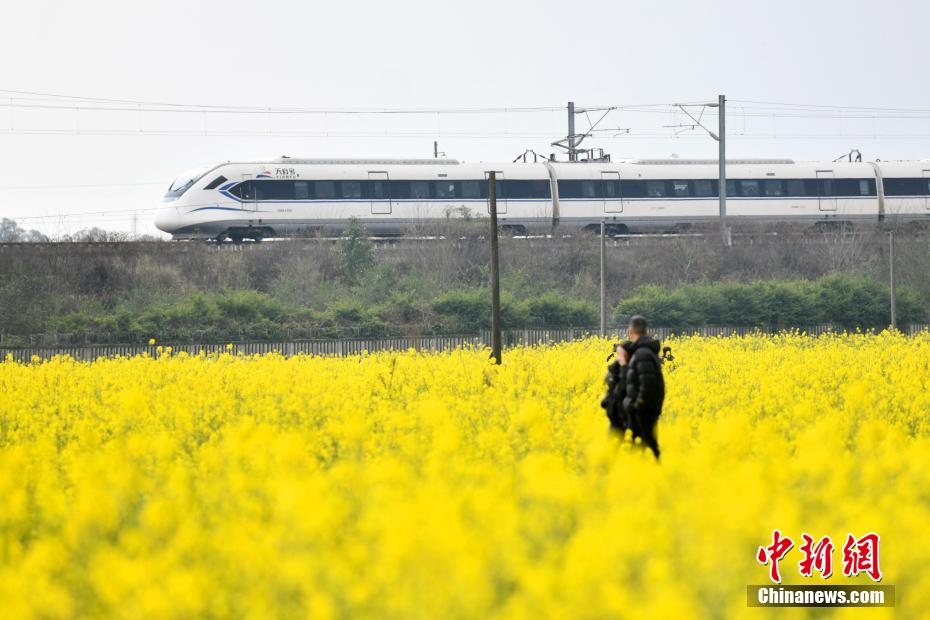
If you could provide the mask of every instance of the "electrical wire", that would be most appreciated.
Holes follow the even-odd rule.
[[[171,103],[139,100],[76,96],[16,90],[0,89],[0,93],[11,95],[25,95],[56,99],[65,99],[77,102],[71,105],[50,106],[35,104],[12,104],[12,107],[29,107],[59,109],[73,109],[78,108],[112,111],[148,111],[169,112],[174,111],[204,113],[225,113],[292,114],[463,114],[553,112],[565,110],[563,106],[472,107],[450,108],[327,108],[275,107]],[[88,106],[80,102],[112,105]],[[132,106],[119,108],[111,107],[113,105]],[[11,103],[1,104],[9,108]]]
[[[13,135],[101,136],[196,137],[293,138],[341,139],[350,138],[374,138],[419,139],[425,137],[467,139],[502,140],[550,139],[553,133],[513,133],[501,132],[497,133],[438,132],[425,130],[414,132],[331,132],[261,131],[248,132],[240,131],[155,130],[118,130],[34,129],[0,129],[0,134]],[[742,132],[727,134],[727,140],[828,139],[885,139],[892,140],[929,139],[930,133],[794,133]],[[631,130],[619,136],[598,135],[598,140],[608,140],[665,139],[670,140],[707,139],[706,135],[678,135],[646,131]],[[605,130],[606,134],[615,130]]]
[[[144,207],[131,209],[100,210],[71,213],[54,214],[32,215],[17,217],[13,219],[20,220],[48,219],[69,218],[76,218],[84,216],[90,216],[94,217],[103,216],[108,216],[116,214],[130,214],[157,211],[163,207]]]
[[[39,185],[1,186],[0,191],[13,191],[24,190],[47,189],[70,189],[93,188],[122,187],[148,186],[165,185],[165,181],[157,182],[116,183],[94,184],[61,184]]]
[[[850,110],[857,111],[896,112],[930,113],[930,109],[924,108],[894,108],[855,106],[828,105],[820,104],[808,104],[751,100],[745,100],[733,99],[726,102],[731,103],[735,103],[763,105],[770,106],[793,107],[816,109]]]

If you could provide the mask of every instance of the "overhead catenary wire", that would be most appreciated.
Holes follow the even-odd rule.
[[[66,184],[30,185],[16,185],[0,186],[0,191],[14,191],[25,190],[48,189],[71,189],[121,187],[135,187],[165,185],[165,181],[159,181],[155,182],[138,182],[116,183]]]
[[[749,100],[732,99],[732,103],[736,103],[797,108],[825,109],[844,110],[867,111],[900,112],[930,113],[930,108],[900,108],[857,106],[819,104],[811,104]]]
[[[563,112],[561,107],[467,108],[379,109],[320,108],[316,109],[282,108],[191,107],[185,106],[160,107],[149,105],[128,106],[102,105],[95,103],[32,103],[14,100],[0,100],[0,108],[27,110],[53,110],[99,112],[116,112],[155,114],[237,115],[305,116],[310,115],[430,115],[453,114],[512,114],[546,112],[550,113]],[[906,109],[881,111],[862,108],[773,109],[739,106],[741,116],[761,118],[860,119],[930,119],[930,110]],[[675,115],[677,106],[694,104],[671,104],[649,106],[635,105],[621,105],[591,108],[585,110],[607,112],[615,110],[631,113]]]
[[[549,139],[552,133],[519,133],[497,132],[468,133],[424,131],[416,132],[307,132],[267,130],[263,131],[249,131],[145,130],[25,129],[0,129],[0,134],[13,135],[103,136],[200,137],[316,138],[320,139],[359,138],[392,138],[421,139],[425,137],[439,137],[469,139],[503,140]],[[878,132],[858,133],[799,133],[746,132],[729,134],[727,139],[742,140],[856,139],[861,140],[930,140],[930,133],[882,133]],[[648,139],[686,140],[695,139],[704,139],[704,136],[679,135],[630,129],[624,129],[622,135],[610,135],[617,131],[611,129],[598,136],[598,140],[604,141]]]
[[[51,109],[72,109],[76,107],[89,110],[138,112],[175,112],[233,114],[425,114],[482,114],[562,112],[564,105],[531,106],[465,107],[407,107],[403,108],[371,107],[246,106],[242,105],[168,102],[137,99],[88,96],[13,89],[0,89],[0,93],[9,100],[0,102],[0,107]],[[903,118],[910,118],[914,115],[930,116],[930,108],[918,108],[814,104],[742,99],[732,99],[732,103],[740,106],[749,115],[764,116],[779,115],[805,117],[799,112],[808,111],[821,116],[831,111],[840,113],[836,118],[849,118],[850,113],[860,113],[864,119],[877,115],[899,115]],[[604,104],[584,106],[583,112],[607,111],[615,109],[630,112],[674,114],[679,105],[702,105],[703,100],[685,101],[633,104]]]
[[[563,106],[527,106],[420,108],[306,107],[248,106],[177,103],[67,95],[0,89],[0,93],[7,95],[7,102],[0,102],[0,106],[7,107],[62,109],[73,109],[77,107],[88,110],[119,111],[216,113],[233,114],[444,114],[461,114],[555,112],[560,111]],[[14,96],[23,94],[42,97],[38,103],[15,103],[15,101],[37,101]],[[72,103],[55,103],[62,98]],[[12,97],[14,104],[8,101]]]
[[[139,207],[141,208],[123,209],[99,210],[78,212],[74,213],[50,213],[38,215],[12,216],[11,218],[17,221],[24,220],[72,219],[91,218],[107,217],[120,215],[124,216],[136,213],[144,213],[158,210],[163,207]]]
[[[232,114],[364,114],[421,114],[425,115],[446,114],[493,114],[555,112],[564,112],[564,105],[534,106],[395,108],[377,107],[368,108],[358,107],[243,106],[235,105],[196,104],[81,96],[6,89],[0,89],[0,94],[6,95],[7,101],[0,101],[0,107],[73,110],[77,108],[88,110],[138,112],[178,112]],[[617,109],[636,111],[647,111],[677,104],[671,103],[645,103],[647,104],[605,105],[585,106],[581,112],[599,112]],[[698,102],[685,102],[692,105]]]
[[[563,106],[373,108],[247,106],[165,102],[135,99],[75,95],[26,90],[0,89],[0,94],[8,95],[8,101],[0,100],[0,107],[10,109],[10,127],[0,129],[0,134],[18,135],[144,136],[185,137],[339,138],[408,138],[433,137],[494,140],[552,139],[554,131],[509,130],[506,118],[511,114],[538,113],[562,113]],[[734,99],[735,114],[742,117],[743,130],[730,135],[732,139],[752,140],[803,139],[927,140],[927,132],[879,132],[873,124],[881,120],[899,120],[916,121],[930,119],[930,108],[886,108],[865,106],[806,104]],[[436,117],[436,125],[427,129],[343,130],[331,129],[327,119],[332,115],[427,115]],[[444,114],[503,114],[505,119],[504,131],[442,129],[439,119]],[[649,115],[675,115],[686,105],[704,105],[700,100],[687,102],[595,105],[583,107],[584,112],[617,112]],[[15,126],[12,113],[15,109],[41,111],[74,111],[73,127],[29,125],[28,119],[18,119],[21,125]],[[593,129],[587,132],[605,141],[617,140],[688,139],[692,136],[628,128],[619,131],[615,128]],[[203,124],[199,129],[143,127],[142,114],[202,114]],[[209,128],[206,119],[209,115],[241,115],[262,116],[268,119],[268,127],[258,130]],[[794,119],[836,120],[841,123],[839,132],[788,132],[783,128],[775,129],[774,121],[781,118]],[[323,115],[324,129],[272,129],[270,117],[281,116]],[[101,118],[84,119],[80,112],[85,112],[115,113],[131,113],[139,116],[139,125],[133,128],[101,126]],[[773,131],[746,131],[747,119],[772,119]],[[844,131],[843,122],[872,121],[872,131]]]

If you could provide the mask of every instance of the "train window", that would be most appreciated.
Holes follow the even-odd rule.
[[[673,192],[676,197],[689,197],[690,195],[689,181],[685,180],[676,180],[672,182],[672,186]]]
[[[621,193],[624,198],[641,198],[645,196],[645,184],[643,181],[633,180],[623,180],[621,183]]]
[[[666,194],[664,181],[651,180],[646,182],[646,193],[648,197],[664,197]]]
[[[213,167],[200,168],[187,171],[177,178],[170,186],[164,198],[178,198],[205,175]]]
[[[834,185],[835,195],[846,196],[867,196],[874,195],[874,187],[873,180],[869,179],[836,179],[833,183]]]
[[[411,196],[409,197],[416,199],[427,199],[430,197],[429,186],[429,182],[425,181],[411,181],[410,184]]]
[[[903,190],[903,182],[906,179],[898,179],[885,177],[883,180],[884,192],[886,196],[897,196],[906,194]]]
[[[885,194],[891,196],[920,196],[927,195],[928,186],[927,179],[919,178],[885,178],[884,181]]]
[[[305,181],[296,181],[294,184],[294,196],[296,200],[308,200],[310,197],[309,182]]]
[[[784,185],[782,181],[777,179],[767,179],[763,181],[763,187],[764,195],[770,197],[779,197],[784,196]]]
[[[529,186],[529,198],[540,198],[547,199],[551,198],[551,188],[548,180],[533,180],[528,182]]]
[[[619,197],[619,181],[609,180],[602,180],[603,192],[603,196],[606,198],[615,198]]]
[[[693,180],[694,190],[694,195],[698,197],[713,197],[716,193],[712,180],[701,179]]]
[[[385,199],[387,196],[386,186],[386,182],[378,180],[374,181],[370,181],[370,190],[371,188],[370,197],[372,199]]]
[[[314,181],[314,195],[316,199],[331,199],[335,197],[335,181]]]
[[[534,180],[506,179],[498,184],[498,192],[500,196],[509,198],[520,199],[538,199],[551,198],[550,193],[549,182],[544,180]]]
[[[294,187],[292,182],[288,181],[262,180],[250,181],[255,189],[255,199],[261,201],[282,201],[294,199]]]
[[[435,197],[445,199],[455,198],[455,181],[436,181],[434,184]]]
[[[358,199],[362,197],[361,182],[359,181],[341,181],[340,183],[341,197],[348,199]]]
[[[760,196],[760,184],[758,180],[739,180],[740,194],[743,197],[756,197]]]
[[[738,195],[737,188],[737,182],[734,180],[726,180],[726,195],[729,197],[735,197]]]
[[[460,185],[461,198],[471,198],[473,199],[482,197],[482,192],[483,182],[479,181],[462,181]]]
[[[211,190],[216,188],[228,180],[225,176],[220,175],[212,181],[206,186],[203,188],[206,190]]]
[[[836,179],[833,183],[835,195],[840,196],[849,196],[862,195],[860,192],[859,180],[855,179]]]
[[[401,181],[393,180],[389,182],[389,186],[385,186],[386,197],[388,192],[391,199],[407,199],[411,198],[410,181]]]
[[[636,196],[636,190],[632,189],[634,185],[642,182],[630,181],[623,181],[622,191],[616,185],[616,181],[607,182],[599,180],[559,180],[558,185],[559,197],[563,199],[594,199],[607,196],[606,183],[614,183],[614,191],[620,191],[615,195]],[[551,199],[551,187],[548,181],[544,180],[521,181],[526,185],[526,197],[541,199]],[[629,186],[631,193],[626,192]]]
[[[833,179],[821,178],[818,181],[818,196],[832,196],[836,195],[834,192],[834,183]]]
[[[235,196],[244,200],[252,200],[254,196],[253,181],[246,181],[239,184],[230,189],[230,193]]]
[[[580,198],[581,194],[580,181],[570,180],[558,180],[559,197],[567,199],[572,198]]]
[[[804,181],[799,179],[790,179],[786,181],[786,196],[800,197],[806,195]]]

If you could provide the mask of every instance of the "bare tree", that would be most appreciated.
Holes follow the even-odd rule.
[[[4,218],[0,222],[0,242],[46,242],[49,240],[47,236],[36,230],[27,230],[20,227],[15,220]]]

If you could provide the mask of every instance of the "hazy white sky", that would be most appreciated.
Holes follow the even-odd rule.
[[[901,119],[873,118],[858,111],[825,110],[826,118],[799,118],[752,101],[885,108],[930,109],[926,64],[930,49],[930,4],[918,1],[813,0],[613,2],[356,2],[132,1],[113,0],[3,2],[0,89],[131,100],[233,106],[328,108],[430,108],[559,106],[571,99],[583,105],[624,105],[709,100],[724,92],[730,100],[728,155],[830,159],[856,147],[869,159],[930,158],[930,113]],[[19,217],[22,225],[55,234],[93,225],[125,230],[133,227],[130,210],[152,208],[177,173],[202,163],[273,156],[431,156],[434,137],[448,156],[468,160],[510,160],[527,147],[550,153],[549,143],[565,134],[565,113],[389,116],[192,114],[94,110],[85,102],[77,110],[11,107],[47,103],[0,91],[0,217]],[[631,136],[601,135],[589,145],[606,147],[615,157],[716,156],[717,144],[704,134],[663,128],[687,120],[660,107],[662,113],[612,112],[601,127],[631,128]],[[138,232],[153,232],[149,210],[137,219]],[[61,214],[119,210],[126,214],[56,217]],[[273,136],[269,132],[338,134],[323,136]],[[266,134],[222,136],[221,132]]]

